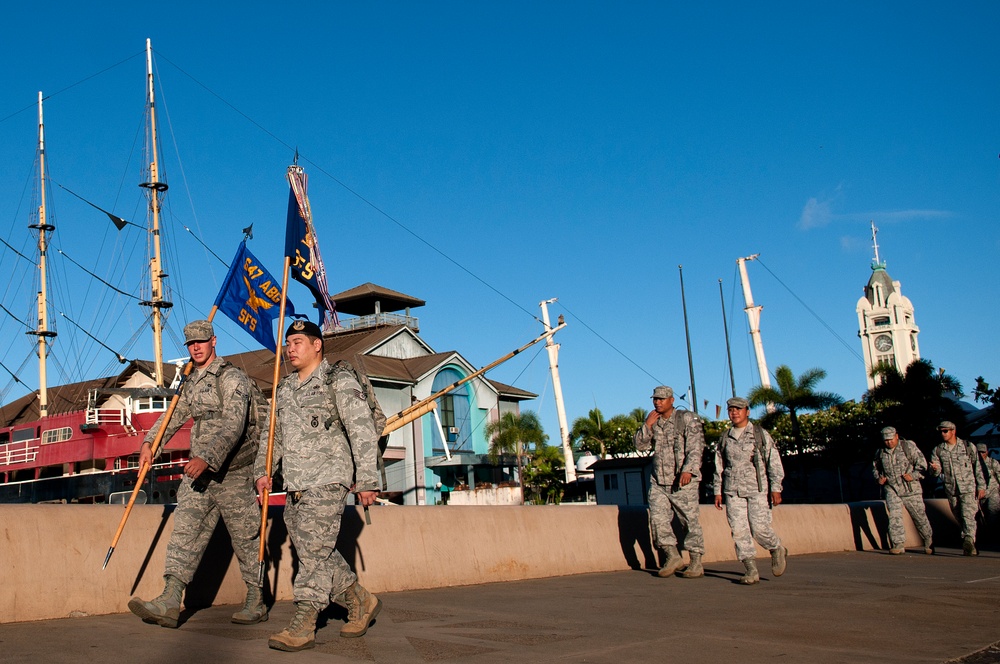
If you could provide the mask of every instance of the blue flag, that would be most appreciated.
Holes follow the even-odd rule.
[[[288,178],[290,186],[285,242],[285,255],[289,260],[291,276],[308,288],[314,296],[319,313],[318,323],[322,328],[328,323],[338,325],[334,304],[329,297],[325,267],[319,250],[318,241],[312,223],[306,191],[306,176],[302,168],[297,166],[290,166],[288,170]]]
[[[215,304],[219,311],[234,321],[272,352],[276,352],[276,342],[272,323],[280,313],[281,282],[273,278],[270,274],[248,249],[245,240],[240,244]],[[295,315],[292,301],[286,300],[286,314],[291,317]]]

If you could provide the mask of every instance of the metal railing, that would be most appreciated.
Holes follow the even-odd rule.
[[[36,460],[40,441],[37,437],[28,440],[9,443],[0,446],[0,465],[8,465],[33,462]]]
[[[341,326],[334,331],[339,332],[373,328],[378,326],[399,325],[403,325],[413,329],[415,332],[419,332],[419,322],[418,318],[405,315],[390,313],[380,313],[361,316],[341,321]]]

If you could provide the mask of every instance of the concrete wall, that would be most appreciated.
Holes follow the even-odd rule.
[[[347,508],[338,545],[367,588],[377,592],[528,579],[580,573],[655,568],[659,562],[651,544],[645,508],[569,505],[492,507],[478,506],[378,506],[371,508],[372,526],[365,525],[359,509]],[[132,594],[148,599],[161,591],[165,549],[171,530],[172,508],[152,505],[136,506],[106,570],[101,568],[124,509],[116,505],[0,505],[0,559],[4,568],[0,607],[0,623],[124,612]],[[792,555],[885,547],[886,520],[883,502],[846,505],[782,505],[774,510],[774,526]],[[241,603],[246,592],[225,532],[220,527],[184,600],[189,607]],[[291,599],[292,556],[278,508],[272,510],[268,539],[271,564],[268,573],[269,595],[280,600]],[[701,508],[708,563],[736,558],[724,512],[706,504]],[[928,509],[939,543],[943,533],[956,538],[957,528],[944,501],[928,501]],[[908,546],[920,544],[907,516]]]

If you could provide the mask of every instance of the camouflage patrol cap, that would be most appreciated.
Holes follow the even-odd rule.
[[[978,452],[983,453],[988,453],[988,449],[987,445],[983,443],[979,443],[976,447]]]
[[[653,391],[652,398],[659,399],[665,399],[673,397],[673,391],[671,387],[667,386],[656,386]]]
[[[888,440],[893,438],[897,433],[895,428],[891,426],[887,426],[882,429],[881,432],[883,440]]]
[[[207,320],[197,320],[189,323],[184,327],[185,345],[196,342],[204,342],[209,340],[215,336],[214,328],[211,322]]]
[[[296,334],[300,334],[322,340],[323,336],[322,331],[318,325],[308,320],[295,320],[288,327],[285,334],[285,338]]]
[[[727,407],[733,407],[741,409],[749,409],[749,404],[748,400],[742,397],[733,397],[727,400]]]
[[[941,422],[938,426],[938,430],[952,430],[956,429],[955,424],[950,421],[945,420]]]

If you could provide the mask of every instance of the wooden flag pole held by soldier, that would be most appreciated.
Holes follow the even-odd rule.
[[[102,570],[106,568],[109,561],[122,534],[146,475],[151,468],[151,463],[140,468],[133,490],[103,564]],[[155,459],[162,441],[163,435],[179,401],[180,391],[180,386],[172,397],[160,427],[151,445],[151,459]],[[193,362],[189,360],[182,371],[185,379],[189,376],[193,368]],[[207,318],[209,322],[213,320],[217,307],[213,306]]]
[[[270,405],[268,435],[265,462],[265,475],[270,481],[273,456],[273,444],[276,422],[276,398],[279,379],[282,349],[282,338],[286,308],[288,280],[290,259],[287,255],[284,260],[281,297],[279,312],[278,336],[276,347]],[[259,565],[259,585],[263,588],[265,577],[265,552],[269,497],[270,489],[266,484],[261,494],[261,520],[258,557]]]

